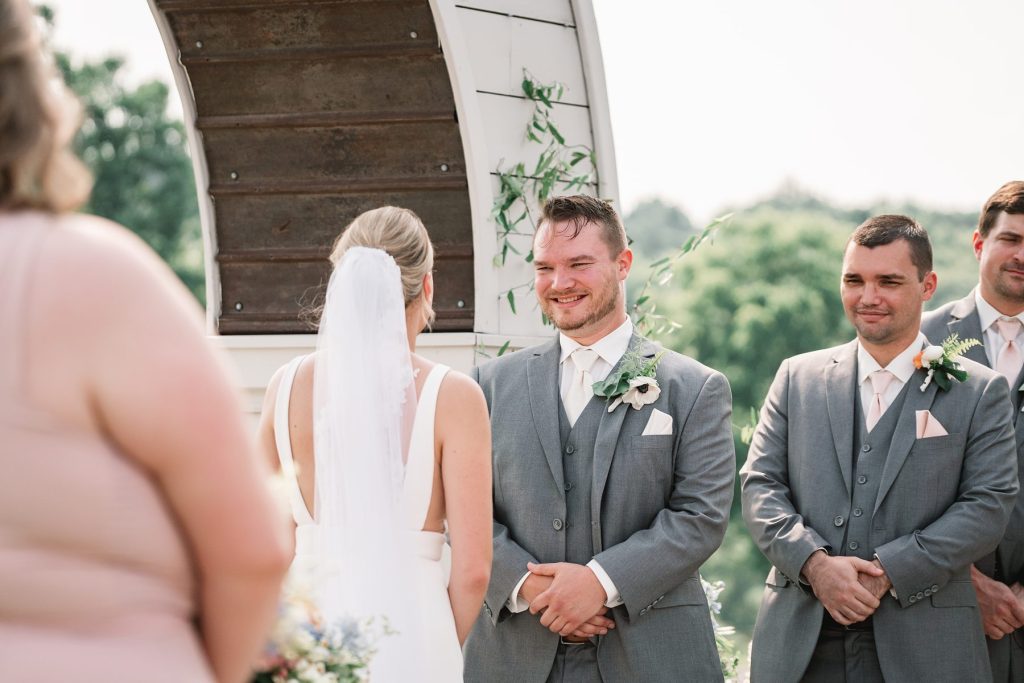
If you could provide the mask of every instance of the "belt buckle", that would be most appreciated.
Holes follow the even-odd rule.
[[[566,646],[581,646],[589,644],[588,640],[581,641],[577,641],[567,640],[563,637],[560,636],[560,644]]]

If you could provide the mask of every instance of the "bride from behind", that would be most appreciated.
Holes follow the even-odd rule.
[[[386,206],[361,214],[343,232],[331,253],[333,268],[320,321],[316,353],[295,359],[276,373],[268,387],[260,425],[260,446],[285,478],[296,528],[296,556],[292,571],[310,583],[314,600],[327,620],[378,618],[390,631],[374,644],[377,651],[370,665],[370,679],[376,683],[418,680],[443,683],[463,680],[461,648],[480,610],[489,578],[492,548],[490,429],[485,399],[471,378],[415,354],[416,335],[433,319],[433,248],[423,224],[412,211]]]

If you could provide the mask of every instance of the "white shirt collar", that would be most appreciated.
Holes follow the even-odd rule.
[[[1015,316],[1004,316],[996,309],[984,299],[980,293],[980,287],[975,290],[975,300],[980,322],[980,325],[983,332],[987,332],[997,320],[1002,317],[1017,317],[1024,325],[1024,312]]]
[[[913,362],[913,358],[927,342],[925,335],[919,332],[917,338],[888,364],[885,368],[882,368],[866,349],[858,341],[858,385],[862,384],[872,372],[883,369],[893,374],[901,384],[905,384],[910,378],[916,369]]]
[[[628,348],[633,332],[633,324],[628,315],[626,319],[619,327],[588,347],[592,349],[598,353],[599,357],[613,367],[622,357]],[[561,349],[560,362],[564,363],[571,353],[582,346],[582,345],[559,331],[559,341]]]

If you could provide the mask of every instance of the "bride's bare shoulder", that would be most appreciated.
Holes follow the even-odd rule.
[[[487,412],[486,401],[479,385],[469,376],[452,368],[446,375],[441,385],[438,396],[438,414],[446,416],[452,416],[454,422],[470,416],[478,416],[481,412],[486,418]]]

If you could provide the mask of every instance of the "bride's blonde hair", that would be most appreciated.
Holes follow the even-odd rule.
[[[337,265],[347,250],[352,247],[380,248],[393,258],[400,269],[406,308],[421,300],[428,324],[433,321],[435,314],[424,292],[424,277],[433,270],[434,250],[425,226],[415,213],[407,209],[390,206],[384,206],[361,214],[347,226],[335,243],[330,258],[332,264]]]
[[[87,200],[91,187],[91,175],[68,148],[80,118],[80,106],[70,94],[42,47],[31,7],[26,0],[0,0],[0,210],[32,209],[60,212],[76,209]]]

